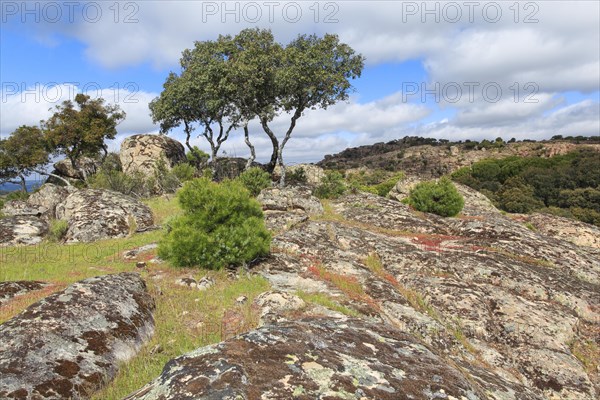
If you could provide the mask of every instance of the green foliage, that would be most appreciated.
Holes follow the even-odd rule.
[[[49,162],[49,154],[47,143],[42,132],[39,128],[32,126],[21,126],[14,131],[7,139],[0,139],[0,183],[10,182],[15,183],[17,178],[22,187],[22,191],[26,192],[25,177],[32,172],[36,172],[42,167]]]
[[[215,183],[203,178],[199,178],[186,183],[178,194],[178,199],[184,215],[173,218],[167,226],[167,232],[159,246],[159,256],[169,260],[174,266],[185,267],[196,266],[209,269],[220,269],[227,266],[243,264],[269,253],[271,235],[265,227],[262,210],[258,202],[250,197],[249,193],[239,181],[225,181],[221,183]]]
[[[273,170],[298,120],[306,110],[326,107],[347,99],[352,89],[349,80],[360,76],[364,62],[363,57],[355,54],[349,46],[340,42],[336,35],[327,34],[322,37],[301,35],[285,46],[276,42],[270,30],[244,29],[235,36],[223,35],[212,41],[197,41],[192,49],[185,49],[181,58],[181,73],[170,73],[163,87],[163,92],[149,104],[154,122],[159,122],[163,133],[183,124],[188,146],[191,132],[199,127],[211,146],[211,157],[215,159],[222,143],[227,140],[231,130],[241,126],[255,118],[259,118],[261,126],[273,145],[269,173]],[[269,126],[275,117],[288,111],[292,116],[285,138],[281,143]]]
[[[14,191],[9,193],[5,196],[5,200],[6,202],[14,200],[20,200],[24,201],[28,199],[29,195],[30,194],[22,191]]]
[[[59,242],[63,239],[66,234],[68,230],[68,222],[64,220],[52,220],[50,222],[49,231],[47,237],[48,240],[52,242]]]
[[[192,165],[201,166],[207,163],[207,162],[210,157],[210,155],[202,150],[196,146],[193,146],[192,150],[186,153],[186,157],[188,161],[188,163]]]
[[[196,174],[196,170],[193,165],[191,165],[188,163],[181,163],[174,166],[171,171],[173,175],[177,178],[180,183],[184,183],[194,178]]]
[[[408,204],[420,211],[432,213],[445,217],[449,217],[456,216],[462,209],[464,205],[464,200],[462,196],[451,181],[448,178],[444,177],[437,182],[433,181],[422,182],[416,185],[411,191],[408,198]]]
[[[336,171],[329,170],[325,172],[325,176],[322,181],[322,183],[312,192],[315,196],[321,199],[334,199],[339,197],[345,193],[347,189],[343,176],[340,172]]]
[[[157,188],[159,193],[173,193],[180,187],[181,183],[174,171],[169,168],[166,161],[163,159],[161,159],[156,162],[154,166],[155,172],[154,179],[155,177],[155,184]]]
[[[271,186],[272,182],[270,174],[262,169],[258,167],[253,167],[243,172],[236,178],[250,193],[255,198],[262,190]]]
[[[96,189],[106,189],[122,193],[134,197],[140,198],[148,197],[152,194],[155,183],[155,178],[148,178],[142,173],[137,172],[128,174],[118,170],[109,170],[101,169],[95,174],[88,178],[88,187]]]
[[[305,169],[302,167],[298,167],[287,171],[286,180],[287,184],[292,185],[290,186],[298,185],[302,185],[307,183],[308,182]]]
[[[377,169],[379,170],[362,170],[356,173],[348,174],[347,179],[349,186],[351,192],[356,193],[361,191],[370,193],[385,197],[396,184],[400,180],[404,178],[404,174],[401,172],[397,172],[393,173],[388,171]]]
[[[118,105],[105,105],[102,98],[91,100],[90,96],[78,93],[75,98],[75,104],[70,100],[64,101],[61,105],[55,106],[55,113],[47,120],[41,122],[47,143],[52,150],[61,154],[65,154],[74,166],[76,161],[83,156],[95,157],[100,151],[107,151],[105,140],[114,139],[117,133],[116,126],[125,119],[126,113],[121,111]]]
[[[471,168],[462,168],[452,174],[452,179],[482,192],[504,211],[519,213],[527,213],[539,210],[547,212],[552,209],[555,214],[558,209],[567,210],[561,214],[587,222],[599,225],[596,213],[600,213],[600,157],[595,150],[581,149],[570,153],[549,158],[535,157],[519,157],[513,156],[502,159],[488,159],[474,163]]]

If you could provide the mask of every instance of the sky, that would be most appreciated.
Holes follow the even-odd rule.
[[[351,82],[355,89],[347,102],[341,102],[325,110],[309,110],[300,119],[283,155],[287,163],[314,162],[349,147],[384,142],[410,135],[454,140],[511,139],[544,139],[556,135],[600,135],[600,2],[596,1],[315,1],[94,1],[0,1],[0,137],[6,137],[20,125],[36,125],[51,115],[50,109],[81,92],[120,106],[127,114],[109,148],[116,151],[124,137],[139,133],[158,133],[149,113],[148,103],[159,94],[169,71],[180,72],[179,61],[182,51],[200,41],[216,39],[219,34],[235,34],[247,27],[271,28],[277,41],[286,44],[298,35],[334,33],[367,59],[361,77]],[[258,124],[251,122],[250,131],[260,162],[270,156],[270,142]],[[244,157],[249,154],[241,132],[235,132],[223,146],[224,155]],[[274,130],[281,138],[291,117],[284,114],[272,121]],[[194,136],[192,143],[208,151],[206,140]],[[168,135],[184,141],[181,129],[174,129]]]

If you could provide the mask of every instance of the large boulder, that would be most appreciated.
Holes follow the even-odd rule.
[[[185,150],[182,144],[176,140],[163,135],[141,134],[128,137],[122,142],[119,155],[124,173],[130,174],[136,172],[140,172],[148,176],[154,176],[155,170],[156,162],[161,159],[165,161],[167,168],[171,167],[186,160]]]
[[[84,174],[89,177],[91,175],[95,173],[101,162],[88,157],[83,157],[76,161],[75,166],[77,168],[74,168],[70,160],[66,159],[59,161],[54,164],[55,174],[65,178],[78,179],[84,179]]]
[[[43,185],[35,192],[31,194],[27,200],[27,203],[32,207],[36,207],[45,209],[47,215],[51,218],[56,218],[56,207],[66,199],[69,195],[77,190],[75,187],[63,187],[48,183]]]
[[[223,399],[394,399],[487,399],[485,381],[478,383],[470,378],[464,369],[449,363],[413,337],[397,329],[356,319],[342,321],[330,318],[306,318],[297,321],[265,326],[257,330],[228,340],[219,344],[202,348],[170,361],[156,380],[128,397],[128,400]],[[518,384],[512,384],[506,389],[519,394],[519,400],[540,398]],[[502,379],[490,373],[488,380],[498,382]]]
[[[56,208],[56,218],[67,220],[69,227],[65,237],[66,242],[90,242],[102,239],[110,238],[125,237],[134,232],[140,232],[153,227],[153,217],[151,209],[146,205],[139,201],[123,194],[106,190],[88,189],[82,189],[71,194],[60,204]]]
[[[323,213],[323,208],[319,200],[313,196],[310,189],[306,187],[287,187],[285,188],[273,187],[262,190],[257,199],[261,204],[265,215],[265,219],[267,228],[276,232],[280,232],[307,220],[312,215],[318,215]]]
[[[41,243],[44,235],[48,232],[48,224],[43,220],[35,216],[27,215],[29,216],[11,216],[0,219],[0,247],[18,245],[33,245]]]
[[[286,175],[289,182],[289,175],[296,172],[300,170],[304,170],[304,175],[306,179],[306,184],[312,187],[319,186],[325,176],[325,172],[323,168],[313,164],[295,164],[297,165],[286,166]],[[277,165],[274,171],[274,175],[278,180],[281,175],[281,168]]]
[[[37,399],[83,399],[114,378],[120,365],[133,357],[153,334],[154,330],[153,310],[154,302],[140,276],[133,273],[122,273],[83,280],[32,305],[15,317],[0,326],[0,398]]]

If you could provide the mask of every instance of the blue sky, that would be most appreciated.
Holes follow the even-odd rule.
[[[416,135],[456,140],[504,137],[543,139],[555,134],[591,136],[600,134],[600,3],[556,1],[518,3],[479,1],[471,10],[461,2],[428,2],[425,10],[422,2],[260,2],[140,1],[105,2],[1,1],[0,60],[0,134],[4,137],[21,124],[35,124],[49,116],[48,109],[82,91],[120,105],[128,116],[111,148],[116,150],[125,135],[158,131],[149,116],[147,103],[159,94],[168,71],[178,71],[178,56],[196,40],[211,40],[221,33],[234,34],[247,27],[271,28],[279,41],[285,43],[300,33],[335,33],[368,59],[361,78],[353,82],[356,91],[349,101],[324,110],[310,111],[300,120],[286,153],[289,162],[314,161],[348,147]],[[257,125],[251,125],[251,134],[263,160],[269,153],[268,140]],[[241,135],[236,132],[223,147],[228,154],[247,155]],[[273,121],[277,133],[285,130],[287,115]],[[208,148],[201,138],[193,139],[195,144]],[[181,140],[181,132],[174,130],[170,135]]]

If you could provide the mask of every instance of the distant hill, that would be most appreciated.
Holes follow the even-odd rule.
[[[379,143],[347,149],[335,155],[326,155],[324,159],[316,164],[324,168],[344,170],[363,167],[384,169],[391,171],[402,170],[409,174],[419,175],[425,177],[437,177],[451,172],[485,158],[502,158],[510,156],[534,156],[549,157],[561,154],[565,154],[578,148],[587,147],[600,151],[600,137],[570,137],[564,138],[557,136],[550,140],[536,142],[531,140],[505,142],[500,140],[494,141],[484,140],[480,142],[475,141],[453,142],[443,139],[439,140],[431,138],[411,137],[406,137],[385,143]]]

